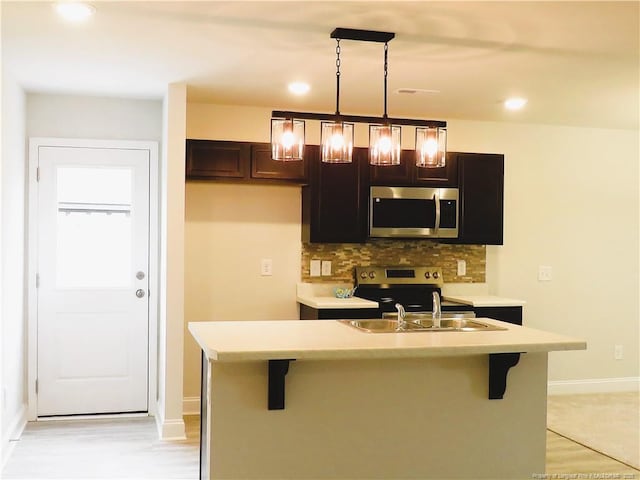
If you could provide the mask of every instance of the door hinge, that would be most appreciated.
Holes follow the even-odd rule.
[[[38,394],[39,392],[39,384],[38,379],[36,379],[35,384],[35,393]]]
[[[36,169],[36,181],[39,182],[40,180],[40,170],[39,165]]]
[[[36,273],[36,288],[39,288],[40,282],[40,280],[39,273]]]

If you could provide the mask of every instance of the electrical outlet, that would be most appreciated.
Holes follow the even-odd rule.
[[[539,266],[538,276],[538,280],[541,281],[551,281],[552,279],[552,267],[550,266],[541,266],[543,265]]]
[[[323,260],[321,263],[321,270],[322,276],[331,276],[331,261],[327,261]]]
[[[466,274],[466,261],[464,260],[457,260],[457,276],[465,276]]]
[[[621,345],[615,345],[614,348],[614,359],[617,360],[622,360],[623,358],[623,346]]]
[[[262,259],[261,262],[261,275],[264,276],[272,276],[272,259]]]
[[[313,277],[321,276],[321,261],[319,260],[311,260],[310,263],[310,276]]]

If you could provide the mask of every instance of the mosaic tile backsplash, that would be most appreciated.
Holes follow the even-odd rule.
[[[454,245],[422,240],[405,240],[373,239],[364,244],[320,244],[302,243],[302,271],[301,276],[303,282],[326,282],[330,283],[345,282],[353,283],[354,267],[374,265],[383,266],[410,265],[442,267],[444,283],[485,283],[486,259],[486,245]],[[310,262],[312,260],[328,260],[332,262],[332,276],[310,277]],[[466,260],[466,276],[457,276],[457,260]]]

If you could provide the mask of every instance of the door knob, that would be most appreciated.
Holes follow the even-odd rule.
[[[137,292],[135,293],[138,298],[143,298],[145,295],[145,291],[143,289],[139,289],[135,291]]]
[[[136,274],[136,278],[140,280],[144,279],[145,277],[145,273],[142,271],[138,271]]]

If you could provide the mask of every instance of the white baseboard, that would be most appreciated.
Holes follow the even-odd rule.
[[[640,390],[640,377],[624,377],[620,378],[591,379],[577,380],[555,381],[548,382],[548,395],[557,395],[591,393],[631,392]]]
[[[200,397],[183,397],[183,415],[200,415]]]
[[[184,420],[182,418],[173,420],[164,420],[164,412],[160,405],[158,405],[155,418],[160,440],[182,440],[186,439],[186,433]]]
[[[0,472],[4,468],[17,442],[21,437],[27,423],[27,404],[21,406],[20,410],[17,413],[12,423],[2,435],[2,444],[0,450],[2,457],[0,460]]]

